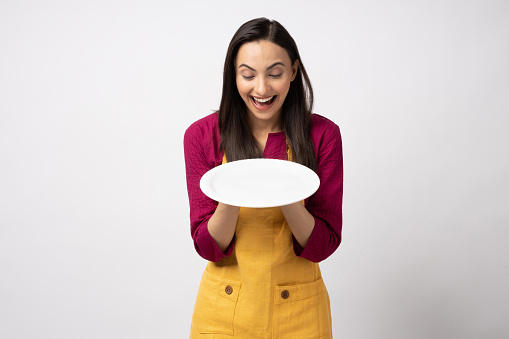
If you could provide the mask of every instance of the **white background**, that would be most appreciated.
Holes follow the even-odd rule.
[[[208,1],[174,4],[169,1],[19,1],[0,2],[0,338],[152,338],[187,338],[199,280],[206,263],[196,254],[190,235],[182,140],[186,127],[219,107],[223,64],[227,46],[236,29],[247,20],[262,16],[280,21],[296,40],[316,93],[315,111],[335,121],[342,129],[345,169],[343,244],[321,267],[331,298],[335,338],[359,339],[430,338],[508,338],[509,272],[509,150],[509,4],[505,1],[438,1]]]

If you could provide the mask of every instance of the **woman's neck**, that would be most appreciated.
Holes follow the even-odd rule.
[[[278,115],[277,119],[265,120],[257,119],[251,116],[250,115],[249,120],[250,127],[252,134],[256,137],[267,137],[269,133],[275,133],[283,131],[283,125],[281,120]]]
[[[283,131],[283,125],[280,119],[263,120],[254,118],[251,115],[249,121],[252,135],[254,136],[256,141],[257,141],[262,152],[264,151],[266,143],[267,142],[269,133],[275,133]]]

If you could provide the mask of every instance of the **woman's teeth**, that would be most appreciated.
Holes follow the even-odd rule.
[[[269,101],[274,97],[272,96],[270,97],[261,99],[253,97],[254,100],[258,102],[264,103]]]

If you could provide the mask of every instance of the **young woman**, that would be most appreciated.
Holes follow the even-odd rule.
[[[191,329],[191,338],[286,338],[297,339],[332,338],[330,304],[318,263],[332,254],[341,242],[343,177],[341,136],[337,125],[323,116],[312,114],[313,96],[311,85],[294,40],[282,25],[275,21],[261,18],[247,22],[240,27],[231,40],[225,60],[222,97],[219,111],[195,122],[185,131],[184,142],[187,182],[190,205],[191,233],[197,253],[209,261],[202,278],[194,310]],[[244,208],[216,202],[204,195],[199,188],[199,181],[207,171],[228,161],[262,157],[294,161],[315,170],[320,179],[320,186],[317,192],[303,202],[272,208]]]

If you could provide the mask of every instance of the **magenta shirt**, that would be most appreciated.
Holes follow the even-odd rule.
[[[293,241],[294,251],[296,255],[314,262],[322,261],[332,254],[338,247],[341,241],[342,219],[343,171],[342,142],[339,128],[335,123],[324,117],[313,113],[311,135],[317,162],[317,174],[320,179],[320,186],[316,193],[305,200],[305,207],[315,220],[315,226],[305,248],[301,247],[294,237]],[[190,208],[191,233],[197,253],[205,259],[216,262],[232,254],[235,237],[225,252],[221,251],[208,231],[207,224],[219,203],[204,195],[199,186],[200,179],[206,172],[222,163],[223,153],[219,151],[220,139],[217,113],[213,113],[193,123],[186,131],[184,137],[184,149],[187,184]],[[287,160],[286,145],[286,138],[284,132],[269,133],[264,152],[266,158]]]

